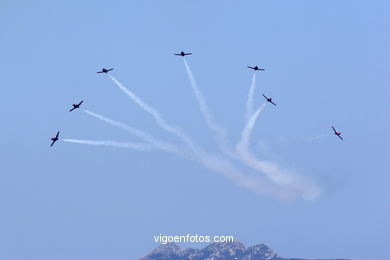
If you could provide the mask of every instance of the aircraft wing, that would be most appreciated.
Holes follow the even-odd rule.
[[[58,131],[56,135],[56,138],[60,137],[59,136],[60,131]]]
[[[342,141],[343,139],[339,134],[338,136]]]
[[[83,100],[79,102],[81,103],[78,104],[79,107],[83,102]]]
[[[100,72],[96,72],[99,73],[103,73],[103,71],[98,71]]]
[[[174,53],[176,54],[173,55],[181,56],[181,54]]]
[[[50,146],[51,148],[53,145],[56,141],[57,140],[53,140]]]
[[[272,101],[269,102],[276,106],[276,104]]]
[[[336,131],[334,127],[332,125],[332,128],[336,134]]]
[[[262,95],[263,97],[267,99],[268,99],[263,93]]]
[[[183,55],[191,55],[193,53],[186,53]]]
[[[247,65],[248,68],[253,69],[254,69],[254,67],[248,66]]]
[[[76,108],[74,106],[73,108],[68,111],[71,112]]]

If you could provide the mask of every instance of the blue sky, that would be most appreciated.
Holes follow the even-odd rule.
[[[389,259],[389,211],[389,119],[388,40],[385,35],[387,8],[381,1],[223,1],[77,1],[19,1],[0,2],[2,103],[0,186],[0,259],[135,259],[147,253],[156,246],[152,236],[162,234],[229,234],[247,245],[265,243],[284,257],[375,259]],[[245,104],[253,73],[245,66],[258,64],[267,70],[257,73],[256,107],[263,102],[262,93],[274,96],[277,107],[266,106],[254,128],[250,150],[259,158],[264,158],[316,182],[324,192],[314,202],[297,199],[288,202],[256,194],[193,161],[159,151],[143,152],[107,147],[99,147],[59,142],[50,150],[50,137],[60,130],[63,138],[72,138],[140,142],[139,138],[91,117],[81,111],[67,112],[72,104],[84,98],[84,108],[126,123],[172,143],[181,143],[177,138],[158,127],[152,118],[127,98],[106,76],[94,73],[102,67],[114,67],[113,75],[140,97],[159,111],[167,122],[179,127],[207,150],[218,154],[218,148],[200,113],[181,59],[171,54],[182,50],[194,52],[187,59],[214,118],[225,127],[231,143],[237,142],[244,124]],[[331,124],[343,131],[344,142],[331,134]]]

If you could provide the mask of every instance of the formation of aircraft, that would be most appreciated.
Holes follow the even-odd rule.
[[[186,53],[182,51],[180,53],[176,53],[173,55],[182,56],[183,57],[187,55],[191,55],[193,53]]]
[[[68,111],[71,112],[76,109],[80,107],[80,106],[83,102],[83,100],[81,101],[77,104],[73,104],[72,106],[74,107]]]
[[[53,136],[51,139],[52,142],[50,146],[51,147],[53,146],[55,142],[59,140],[59,136],[60,132],[59,130],[54,138]],[[76,109],[80,107],[80,106],[83,102],[83,100],[82,100],[77,104],[72,104],[73,108],[72,108],[68,111],[71,112]],[[334,133],[337,136],[342,140],[344,139],[341,136],[342,132],[338,131],[332,126]],[[193,54],[191,53],[186,53],[182,51],[179,53],[174,53],[174,55],[180,56],[184,57],[185,56]],[[271,97],[267,97],[267,96],[263,94],[263,96],[267,101],[275,106],[277,105],[273,102]],[[107,73],[113,70],[113,68],[108,69],[104,68],[102,68],[101,71],[96,72],[99,73]],[[250,69],[254,69],[252,70],[257,71],[259,70],[264,71],[264,69],[257,66],[253,67],[249,66],[246,66]]]
[[[268,97],[263,94],[263,96],[267,101],[268,102],[276,106],[277,105],[273,102],[271,97]]]
[[[334,132],[334,134],[340,138],[342,141],[343,139],[341,136],[342,133],[339,131],[337,131],[332,125],[332,128]]]
[[[255,67],[247,66],[249,69],[254,69],[252,70],[258,71],[259,70],[264,71],[264,69],[262,68],[260,68],[256,65]]]
[[[51,138],[52,143],[51,143],[50,147],[52,147],[57,140],[59,139],[59,135],[60,131],[58,131],[56,135],[56,136]]]
[[[98,73],[108,73],[108,72],[113,70],[113,68],[110,69],[102,68],[102,70],[97,72]]]

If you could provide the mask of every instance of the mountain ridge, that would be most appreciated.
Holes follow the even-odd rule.
[[[267,246],[263,244],[255,245],[247,248],[241,242],[235,241],[236,242],[213,243],[201,249],[197,249],[189,248],[183,249],[175,243],[160,244],[157,248],[153,249],[151,253],[139,259],[140,260],[349,260],[339,258],[335,259],[323,258],[314,259],[292,258],[285,258],[280,256]]]

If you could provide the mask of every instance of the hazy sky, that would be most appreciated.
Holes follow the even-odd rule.
[[[1,84],[2,89],[0,138],[0,258],[14,260],[137,259],[157,246],[152,236],[181,234],[232,235],[247,246],[264,243],[284,257],[375,259],[389,259],[390,208],[389,121],[388,39],[384,29],[389,27],[388,10],[382,1],[254,1],[150,1],[17,1],[5,0],[0,2]],[[267,70],[258,73],[254,101],[256,108],[264,102],[263,93],[273,97],[278,106],[266,106],[254,127],[250,148],[256,158],[271,162],[312,182],[323,191],[316,199],[308,201],[297,196],[287,201],[268,194],[260,195],[196,161],[158,150],[140,152],[128,149],[67,143],[60,140],[50,149],[50,139],[59,129],[63,138],[143,143],[142,139],[94,118],[80,110],[68,112],[72,104],[84,98],[83,108],[123,122],[172,144],[184,145],[180,139],[159,127],[151,116],[133,102],[105,75],[95,73],[103,67],[115,67],[112,75],[158,111],[170,125],[177,126],[199,146],[213,154],[223,156],[201,114],[181,57],[171,55],[182,50],[194,52],[187,59],[214,119],[226,129],[228,140],[233,149],[245,124],[245,105],[253,74],[246,65],[259,65]],[[234,159],[229,159],[240,171],[265,177]],[[330,132],[332,124],[343,132],[344,142]],[[194,247],[205,245],[185,244]]]

